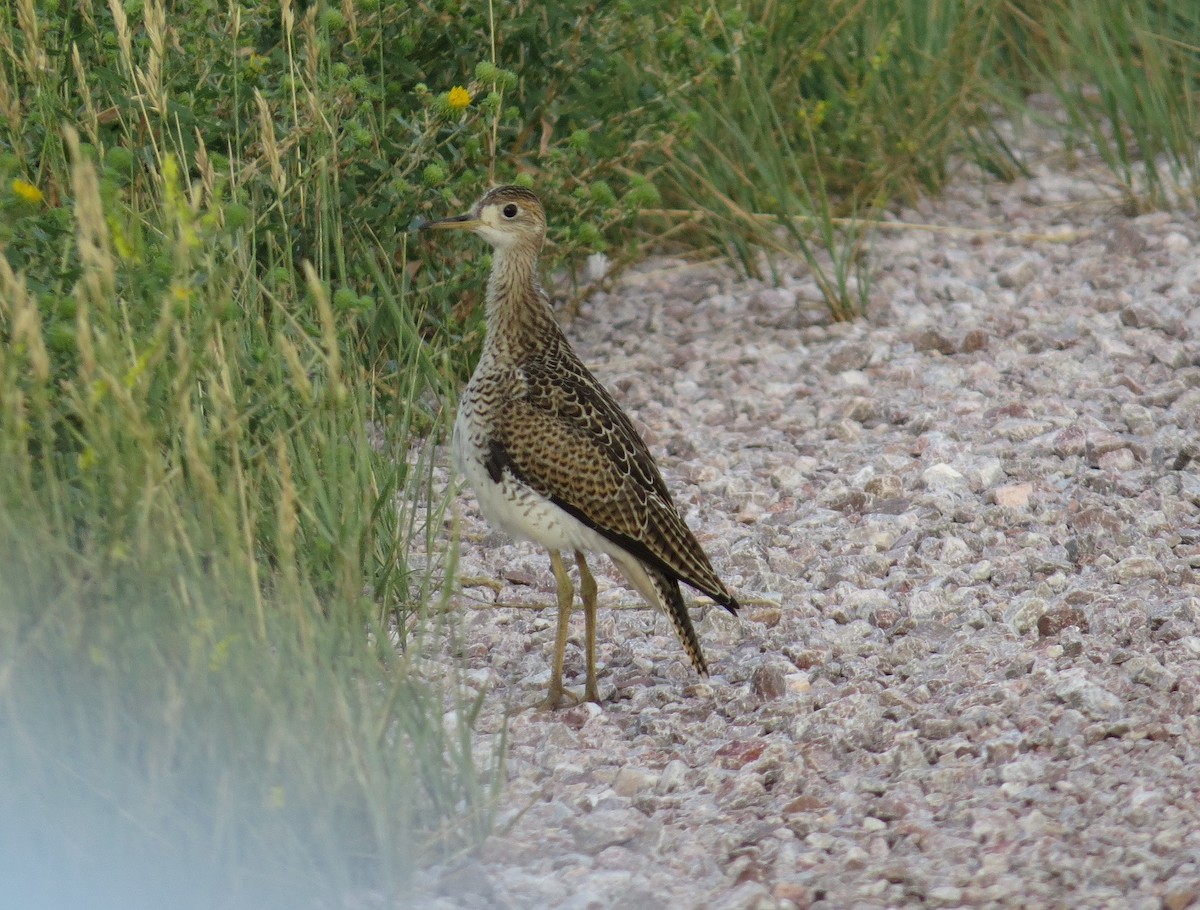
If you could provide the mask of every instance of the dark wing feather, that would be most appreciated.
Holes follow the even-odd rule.
[[[504,403],[493,425],[489,466],[508,466],[522,481],[643,562],[674,578],[685,582],[736,613],[737,604],[715,572],[704,551],[676,509],[662,477],[647,447],[619,405],[573,354],[564,338],[551,363],[540,357],[520,365],[524,390]]]

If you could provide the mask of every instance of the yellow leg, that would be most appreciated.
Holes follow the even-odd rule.
[[[560,553],[554,550],[549,550],[550,560],[557,587],[558,623],[548,697],[539,707],[548,710],[560,707],[566,694],[562,684],[562,675],[568,632],[569,619],[574,595],[572,584]]]
[[[587,566],[583,552],[576,550],[575,555],[576,562],[580,575],[580,591],[585,613],[586,633],[585,645],[587,677],[584,699],[599,704],[600,700],[596,678],[595,648],[596,644],[596,607],[597,587],[594,579]]]

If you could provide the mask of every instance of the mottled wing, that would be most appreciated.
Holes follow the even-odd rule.
[[[716,574],[703,549],[678,512],[647,447],[617,403],[566,346],[556,352],[552,363],[539,360],[521,364],[525,392],[504,403],[493,427],[493,451],[489,453],[496,467],[507,465],[525,483],[640,560],[706,594],[734,613],[738,606]]]

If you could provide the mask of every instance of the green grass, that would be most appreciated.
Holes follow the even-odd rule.
[[[489,831],[503,756],[471,736],[477,704],[450,672],[442,621],[455,558],[433,472],[457,383],[469,372],[480,338],[478,303],[488,260],[473,238],[428,248],[406,233],[412,218],[462,211],[489,182],[514,181],[537,187],[552,217],[548,265],[568,277],[583,254],[606,250],[618,265],[666,242],[728,255],[752,273],[795,255],[807,261],[836,320],[858,316],[870,289],[870,229],[883,208],[939,189],[961,159],[1004,177],[1022,168],[988,122],[998,110],[1023,116],[1026,92],[1053,91],[1064,106],[1066,142],[1110,167],[1130,209],[1194,202],[1198,12],[1187,0],[784,3],[759,0],[464,5],[456,1],[236,5],[129,0],[102,5],[17,0],[0,8],[0,617],[0,878],[28,906],[324,907],[370,891],[394,902],[417,865],[443,852],[468,849]]]
[[[140,27],[121,20],[80,21],[78,11],[40,19],[31,4],[20,4],[0,35],[6,120],[0,166],[0,460],[0,823],[0,879],[29,905],[298,907],[335,905],[347,894],[400,892],[416,864],[471,844],[489,827],[500,755],[475,749],[469,730],[476,704],[429,656],[444,650],[436,622],[454,564],[443,537],[445,499],[433,491],[431,468],[453,376],[429,336],[428,301],[411,293],[403,230],[381,236],[354,219],[339,163],[345,137],[305,90],[303,62],[289,51],[282,58],[295,78],[269,100],[225,71],[214,49],[197,45],[195,58],[166,54],[167,41],[189,33],[166,26],[152,2]],[[188,94],[206,75],[223,93]],[[78,56],[61,43],[70,31]]]
[[[1128,210],[1135,212],[1175,205],[1194,205],[1198,197],[1194,178],[1199,164],[1197,137],[1200,126],[1200,7],[1180,1],[1119,3],[1110,0],[1089,4],[1061,0],[1044,13],[1029,40],[1021,44],[1022,61],[1032,70],[1047,74],[1048,85],[1061,102],[1067,116],[1067,132],[1084,151],[1097,153],[1116,179]]]
[[[193,202],[170,155],[134,209],[119,203],[105,207],[98,170],[69,132],[73,230],[62,251],[81,271],[68,296],[36,299],[25,279],[0,265],[0,308],[10,335],[0,354],[0,450],[6,467],[0,488],[0,682],[0,863],[4,880],[33,900],[112,901],[114,906],[317,906],[353,891],[399,888],[417,861],[468,843],[487,826],[498,755],[477,766],[468,730],[473,710],[452,680],[427,679],[419,670],[427,644],[409,634],[443,595],[439,564],[410,565],[408,551],[422,536],[440,534],[444,502],[430,493],[431,440],[412,433],[432,419],[418,400],[441,389],[404,298],[379,297],[406,343],[394,346],[388,363],[363,363],[346,344],[360,333],[361,308],[336,309],[314,269],[276,281],[257,275],[246,230]],[[375,408],[402,390],[411,402],[402,413],[383,415]],[[64,318],[46,328],[48,311]]]
[[[656,163],[666,209],[657,213],[655,229],[697,247],[720,251],[754,275],[784,256],[804,259],[836,320],[859,316],[869,291],[871,227],[886,207],[939,191],[956,161],[971,160],[1000,177],[1014,176],[1023,166],[988,123],[999,111],[1023,118],[1028,91],[1051,91],[1058,97],[1067,120],[1063,138],[1086,157],[1097,157],[1110,169],[1132,210],[1195,202],[1197,86],[1200,75],[1200,10],[1186,0],[1137,0],[1131,2],[980,0],[964,3],[931,3],[914,0],[794,4],[765,0],[714,0],[699,7],[683,1],[659,4],[628,80],[666,84],[681,70],[696,73],[693,88],[662,101],[688,128]]]

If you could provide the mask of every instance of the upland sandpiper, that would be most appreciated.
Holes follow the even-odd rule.
[[[696,671],[705,676],[708,669],[682,596],[683,581],[735,614],[739,607],[680,514],[647,447],[620,406],[578,358],[557,323],[538,275],[538,258],[545,236],[547,218],[535,194],[518,186],[501,186],[485,194],[466,215],[419,223],[421,230],[463,229],[477,233],[493,245],[494,257],[486,294],[486,336],[480,360],[460,400],[452,442],[455,464],[474,491],[483,514],[493,525],[547,548],[557,585],[558,622],[552,673],[545,707],[558,707],[565,697],[562,674],[574,590],[560,551],[573,551],[579,572],[586,627],[586,700],[599,702],[595,663],[596,585],[585,561],[584,552],[606,553],[641,595],[668,615]]]

